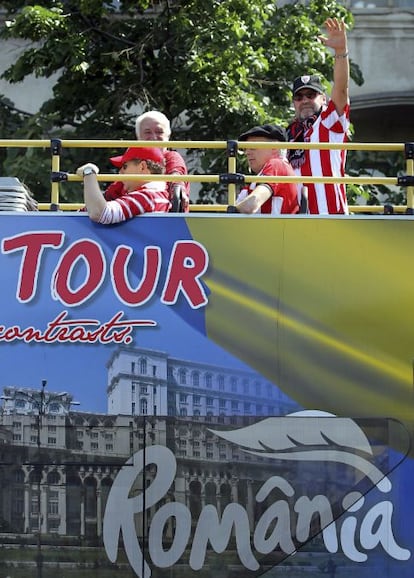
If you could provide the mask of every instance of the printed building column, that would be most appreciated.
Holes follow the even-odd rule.
[[[47,512],[47,488],[44,482],[39,486],[40,498],[40,530],[42,534],[47,533],[47,523],[48,519]]]
[[[251,531],[254,527],[254,509],[253,488],[253,480],[249,479],[247,481],[247,510],[250,527]]]
[[[30,512],[29,491],[29,485],[25,483],[24,490],[24,532],[26,533],[30,532]]]
[[[96,491],[97,509],[97,536],[100,537],[102,533],[102,493],[101,489],[97,489]]]
[[[238,503],[238,479],[234,477],[232,477],[231,482],[231,499],[233,503]]]
[[[86,520],[85,519],[85,490],[83,486],[82,486],[80,494],[81,498],[80,503],[80,522],[81,526],[80,531],[80,536],[81,538],[85,537]]]
[[[218,490],[216,494],[216,507],[219,518],[221,518],[222,513],[221,494],[219,490]]]
[[[60,521],[58,533],[61,535],[65,535],[67,532],[67,527],[66,496],[66,483],[64,486],[58,490],[58,508],[60,519]]]

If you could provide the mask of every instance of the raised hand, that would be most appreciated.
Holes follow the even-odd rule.
[[[329,18],[325,21],[326,35],[322,35],[318,37],[321,42],[326,46],[334,49],[336,53],[343,53],[347,51],[347,45],[346,24],[342,20],[335,18]]]

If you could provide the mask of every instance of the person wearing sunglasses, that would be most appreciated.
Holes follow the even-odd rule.
[[[334,58],[333,83],[330,98],[327,97],[319,74],[304,74],[294,79],[293,86],[293,104],[295,111],[295,117],[288,127],[288,140],[296,142],[322,143],[327,142],[342,143],[347,141],[349,126],[349,66],[346,27],[344,21],[329,17],[325,23],[326,35],[318,37],[322,43],[335,51]],[[299,148],[288,150],[288,158],[297,176],[312,176],[343,177],[345,173],[346,150],[306,150]],[[308,212],[312,214],[348,214],[348,208],[345,185],[341,183],[332,184],[326,183],[307,183],[306,178],[298,188],[299,199],[305,189],[307,196]]]

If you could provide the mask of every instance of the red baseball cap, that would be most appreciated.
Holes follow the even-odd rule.
[[[160,148],[152,147],[131,147],[126,150],[122,156],[111,157],[109,160],[115,167],[120,168],[126,162],[133,160],[147,160],[162,164],[164,163],[164,156],[163,152]]]

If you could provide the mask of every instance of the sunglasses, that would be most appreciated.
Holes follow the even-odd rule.
[[[315,91],[304,91],[306,92],[301,92],[295,95],[294,94],[293,100],[296,101],[302,101],[305,97],[310,100],[314,100],[321,93],[319,93]]]

